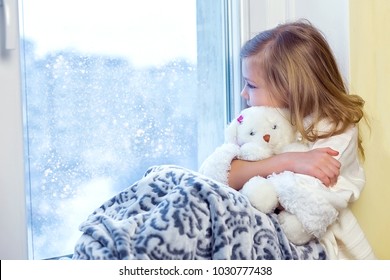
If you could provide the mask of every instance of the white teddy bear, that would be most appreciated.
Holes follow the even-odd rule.
[[[201,173],[227,185],[231,161],[235,158],[252,161],[260,160],[269,157],[282,151],[283,147],[293,142],[296,138],[295,132],[287,119],[287,110],[260,106],[244,109],[236,120],[232,121],[225,130],[225,143],[218,147],[202,164],[199,170]]]
[[[240,192],[246,196],[254,207],[265,213],[272,213],[280,204],[284,209],[277,215],[283,230],[290,241],[298,245],[306,243],[311,240],[314,236],[318,238],[322,237],[328,226],[337,219],[338,209],[345,207],[345,202],[333,195],[331,189],[324,186],[319,180],[309,176],[286,171],[279,174],[274,174],[266,178],[256,176],[250,179],[243,187]],[[225,143],[219,147],[204,161],[199,170],[199,172],[227,185],[231,161],[235,158],[252,161],[260,160],[282,152],[293,151],[305,151],[309,149],[308,145],[299,142],[299,136],[289,121],[289,115],[286,109],[258,106],[244,109],[238,118],[230,123],[225,132]]]

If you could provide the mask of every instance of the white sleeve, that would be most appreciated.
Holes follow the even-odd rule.
[[[331,187],[332,190],[348,202],[354,201],[358,199],[365,184],[365,176],[364,171],[360,163],[358,155],[358,130],[357,126],[351,126],[347,131],[341,134],[324,139],[320,139],[313,144],[312,149],[325,147],[329,147],[339,152],[339,155],[334,158],[340,161],[341,165],[340,175],[335,186]]]

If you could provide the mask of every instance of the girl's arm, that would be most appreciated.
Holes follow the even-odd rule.
[[[263,160],[254,162],[239,160],[232,160],[231,167],[228,178],[229,184],[233,189],[240,190],[246,181],[255,176],[259,176],[266,177],[273,173],[279,173],[285,171],[290,171],[315,177],[322,181],[325,185],[330,186],[335,184],[340,173],[341,163],[333,157],[338,156],[338,152],[330,148],[319,148],[304,152],[290,152],[279,154]]]

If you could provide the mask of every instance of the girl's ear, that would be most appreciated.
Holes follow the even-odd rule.
[[[225,143],[230,143],[237,144],[237,130],[239,123],[235,118],[226,128],[225,131]]]

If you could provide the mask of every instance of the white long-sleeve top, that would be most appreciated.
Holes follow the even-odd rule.
[[[358,199],[365,184],[365,175],[358,156],[358,128],[352,125],[348,130],[341,134],[330,137],[325,139],[321,139],[313,143],[311,147],[312,149],[324,147],[329,147],[339,152],[339,155],[335,157],[341,164],[340,176],[339,176],[336,184],[330,189],[339,197],[343,198],[347,204],[346,208],[340,209],[338,218],[335,223],[329,226],[326,232],[320,241],[325,248],[329,259],[374,259],[376,258],[370,245],[356,219],[352,212],[348,207],[349,203]],[[326,129],[326,126],[320,125],[321,129]]]

